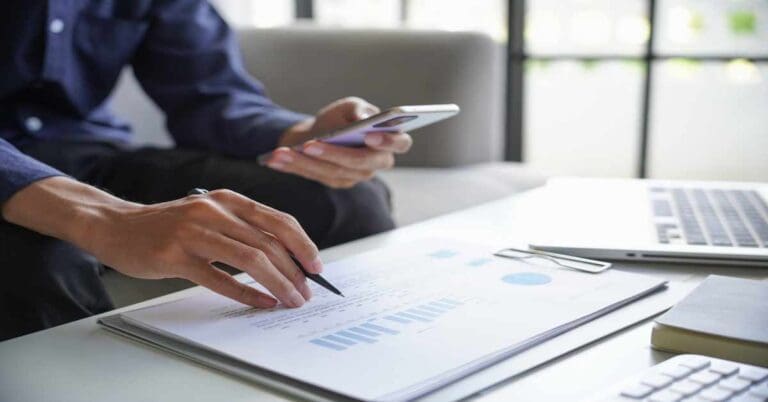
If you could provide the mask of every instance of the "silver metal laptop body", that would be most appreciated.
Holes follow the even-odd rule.
[[[768,184],[756,183],[676,181],[612,179],[557,178],[549,181],[537,210],[543,211],[539,219],[543,224],[531,243],[531,248],[575,255],[587,258],[622,260],[646,260],[733,265],[751,265],[768,266]]]

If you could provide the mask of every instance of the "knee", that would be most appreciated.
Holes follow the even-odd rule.
[[[357,239],[392,229],[395,225],[391,213],[389,189],[382,181],[376,178],[358,184],[349,189],[332,189],[318,182],[291,175],[265,169],[257,175],[258,180],[251,180],[229,187],[251,198],[292,215],[300,222],[304,229],[320,248],[328,247]]]
[[[97,260],[69,243],[39,234],[11,224],[0,222],[0,263],[4,268],[4,279],[0,284],[0,340],[6,339],[81,318],[111,309],[112,304],[100,281],[99,274],[101,267]]]
[[[326,246],[330,246],[354,240],[376,234],[393,229],[396,226],[391,214],[391,202],[390,191],[386,184],[377,178],[360,183],[350,189],[326,189],[327,193],[334,211],[334,217]]]
[[[1,281],[4,294],[20,299],[44,298],[55,294],[76,298],[82,296],[82,289],[101,288],[100,275],[102,267],[96,258],[84,252],[72,244],[6,223],[0,223],[0,236],[3,240],[0,246],[0,260],[7,269],[4,271],[7,281]]]
[[[63,284],[69,282],[72,276],[84,277],[89,276],[98,276],[99,263],[93,258],[69,243],[24,229],[20,229],[5,237],[4,244],[0,249],[0,257],[8,267],[6,273],[19,280],[13,281],[16,285],[28,285],[32,287],[44,287]]]

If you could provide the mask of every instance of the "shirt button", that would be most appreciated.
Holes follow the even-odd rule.
[[[28,130],[34,132],[39,131],[42,127],[42,121],[37,117],[32,116],[25,119],[25,125]]]
[[[64,22],[60,19],[57,18],[52,20],[51,21],[49,25],[49,31],[52,33],[57,34],[62,32],[64,28]]]

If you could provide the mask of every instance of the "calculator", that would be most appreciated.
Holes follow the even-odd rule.
[[[618,402],[640,401],[645,402],[713,402],[717,401],[742,402],[768,402],[768,368],[764,368],[706,356],[686,354],[674,357],[646,370],[646,371],[621,382],[593,401]]]

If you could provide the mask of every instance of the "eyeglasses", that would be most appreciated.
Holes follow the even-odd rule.
[[[527,250],[512,248],[505,248],[493,254],[500,257],[520,260],[537,258],[550,261],[562,267],[590,273],[599,273],[604,271],[611,267],[611,263],[566,255],[535,250]]]

